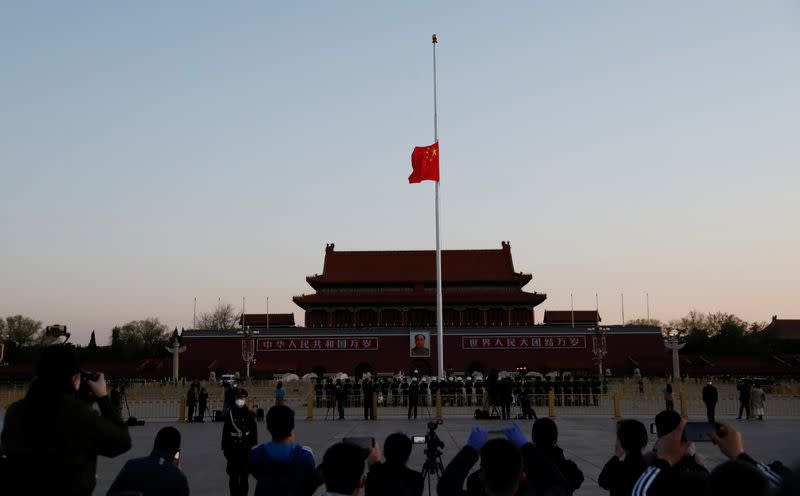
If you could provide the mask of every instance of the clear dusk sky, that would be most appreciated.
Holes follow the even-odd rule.
[[[651,316],[668,321],[692,310],[732,312],[748,320],[800,317],[800,4],[792,1],[600,2],[1,2],[0,7],[0,316],[22,313],[48,324],[65,323],[84,344],[93,328],[104,343],[112,326],[154,315],[171,327],[191,327],[194,296],[200,312],[212,309],[219,299],[256,311],[288,312],[303,316],[290,297],[311,290],[303,278],[321,271],[326,242],[341,250],[432,249],[434,245],[433,184],[408,185],[411,149],[433,142],[431,33],[439,34],[440,132],[442,163],[442,236],[444,249],[499,248],[501,240],[510,240],[516,269],[535,276],[528,289],[549,294],[537,311],[569,308],[571,292],[577,309],[592,309],[598,293],[604,323],[620,322],[620,292],[625,294],[625,318],[646,317],[645,294],[649,292]]]

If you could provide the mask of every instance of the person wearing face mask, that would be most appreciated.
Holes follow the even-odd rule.
[[[248,473],[248,463],[251,448],[257,445],[257,427],[255,415],[246,405],[247,391],[239,388],[236,393],[234,404],[225,414],[222,437],[222,449],[227,462],[226,472],[229,476],[229,487],[231,496],[246,496],[249,490]]]
[[[0,475],[3,494],[47,495],[54,494],[73,496],[91,495],[95,487],[97,456],[115,457],[131,449],[130,435],[117,410],[112,406],[103,374],[99,374],[91,380],[82,378],[80,364],[73,346],[60,344],[45,348],[36,367],[36,375],[24,399],[9,406],[5,416],[3,430],[0,436],[0,446],[7,457],[6,473]],[[96,403],[100,414],[93,409],[90,403],[75,396],[83,380]]]

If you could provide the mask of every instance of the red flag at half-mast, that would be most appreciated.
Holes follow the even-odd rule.
[[[413,170],[408,179],[410,183],[419,183],[425,180],[440,181],[439,170],[439,146],[438,142],[429,146],[421,147],[415,147],[412,153],[411,161]]]

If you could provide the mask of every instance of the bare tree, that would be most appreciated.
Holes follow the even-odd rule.
[[[207,330],[227,330],[235,328],[240,316],[240,312],[236,311],[232,304],[228,303],[219,303],[213,311],[201,313],[197,320],[197,328]]]
[[[637,318],[638,319],[633,319],[626,322],[626,325],[641,326],[647,326],[662,327],[661,321],[657,319]]]

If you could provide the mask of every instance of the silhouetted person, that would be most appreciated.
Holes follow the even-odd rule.
[[[194,383],[189,389],[187,395],[186,403],[187,411],[187,422],[193,422],[195,409],[197,405],[197,391]]]
[[[189,496],[189,489],[186,475],[179,469],[179,454],[181,438],[180,433],[173,427],[169,426],[160,429],[155,438],[153,449],[149,456],[133,459],[128,461],[117,476],[108,491],[106,496],[114,496],[133,493],[143,496]]]
[[[23,399],[10,405],[5,414],[0,446],[8,457],[4,462],[5,470],[14,477],[4,477],[0,489],[4,495],[52,495],[85,496],[91,494],[96,484],[97,455],[114,457],[129,450],[131,446],[130,435],[117,410],[112,407],[103,373],[94,379],[82,378],[79,359],[73,347],[68,345],[52,345],[43,350],[36,368],[36,376]],[[75,396],[86,387],[96,400],[99,413],[86,401]]]
[[[707,417],[709,422],[715,422],[715,411],[716,405],[718,401],[718,392],[715,386],[713,386],[711,379],[709,379],[707,385],[703,387],[702,394],[702,398],[707,410]]]
[[[204,421],[206,411],[208,407],[208,394],[205,388],[201,388],[198,397],[198,408],[199,410],[198,415],[201,423]]]
[[[674,410],[674,396],[672,384],[668,383],[664,390],[665,410]]]
[[[745,419],[749,418],[751,414],[750,405],[750,397],[751,383],[744,381],[737,383],[737,389],[739,392],[739,396],[740,406],[738,415],[737,419],[741,419],[743,411],[747,413],[746,414]]]
[[[375,413],[373,407],[373,400],[375,392],[375,388],[371,380],[368,379],[363,381],[362,386],[363,396],[363,400],[364,420],[375,420]]]
[[[421,496],[423,491],[423,479],[421,473],[411,469],[406,466],[414,444],[409,437],[400,433],[394,433],[387,437],[384,444],[385,463],[376,462],[370,466],[365,485],[365,492],[367,496],[373,495],[382,496]]]
[[[598,478],[598,485],[610,492],[610,496],[630,496],[635,484],[648,465],[643,456],[643,451],[648,441],[648,434],[644,424],[636,420],[629,419],[618,422],[616,441],[612,458],[605,464]]]
[[[416,419],[417,415],[418,408],[420,395],[420,389],[416,379],[414,379],[408,389],[408,419],[412,419],[412,411],[413,413],[413,418]]]

